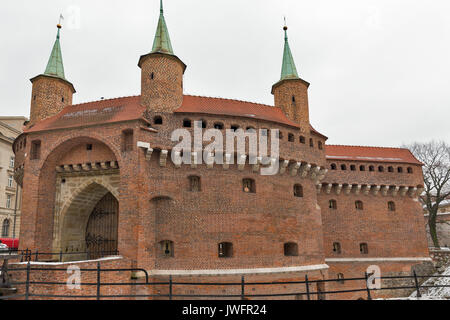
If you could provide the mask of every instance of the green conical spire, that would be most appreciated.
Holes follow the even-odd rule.
[[[284,27],[285,35],[285,45],[284,49],[283,60],[281,76],[281,80],[290,79],[299,79],[299,78],[293,57],[289,45],[287,32],[288,28],[287,26]]]
[[[65,79],[65,78],[62,55],[61,50],[60,43],[59,38],[60,40],[60,33],[61,25],[58,24],[58,26],[57,37],[50,56],[44,75],[47,75],[62,78],[60,79]]]
[[[167,26],[165,21],[163,9],[163,1],[161,0],[160,3],[160,15],[156,33],[153,45],[152,53],[164,53],[174,55],[171,43]]]

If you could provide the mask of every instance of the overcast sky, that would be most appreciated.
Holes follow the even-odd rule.
[[[436,139],[450,142],[450,18],[450,2],[446,0],[421,1],[409,0],[311,0],[164,0],[165,13],[174,51],[188,66],[185,76],[185,94],[230,98],[274,105],[270,87],[280,78],[283,46],[283,15],[287,16],[290,44],[300,77],[311,83],[309,91],[311,122],[316,129],[329,137],[328,144],[396,146],[406,143]],[[0,14],[0,115],[28,115],[32,89],[29,79],[44,72],[55,37],[60,12],[64,15],[61,41],[66,77],[76,88],[75,103],[140,94],[140,70],[137,66],[139,56],[151,50],[159,12],[159,0],[17,0],[2,2]]]

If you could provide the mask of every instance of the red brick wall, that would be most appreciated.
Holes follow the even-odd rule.
[[[39,76],[33,80],[30,115],[30,122],[33,123],[37,122],[55,115],[67,106],[72,105],[73,87],[67,82],[60,79],[47,76]]]

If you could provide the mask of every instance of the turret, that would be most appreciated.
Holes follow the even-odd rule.
[[[302,126],[302,127],[309,128],[309,118],[308,91],[309,83],[299,77],[289,45],[287,31],[288,29],[286,25],[284,28],[285,36],[285,41],[281,79],[272,88],[272,93],[274,96],[275,106],[281,108],[288,118]]]
[[[141,104],[146,107],[148,111],[161,112],[172,112],[181,106],[183,99],[183,77],[186,66],[178,57],[174,55],[164,15],[162,0],[161,3],[160,15],[152,51],[149,54],[141,56],[138,66],[141,68]]]
[[[72,98],[74,93],[76,92],[73,84],[66,80],[65,76],[60,43],[60,34],[61,26],[59,23],[56,28],[58,28],[56,40],[51,53],[45,72],[31,79],[32,85],[32,95],[30,113],[30,123],[32,124],[58,114],[63,109],[67,106],[72,104]]]

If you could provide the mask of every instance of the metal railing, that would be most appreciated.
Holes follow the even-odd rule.
[[[102,269],[99,261],[96,268],[81,268],[80,272],[96,273],[96,281],[78,283],[82,287],[96,287],[95,294],[85,295],[75,295],[65,294],[61,295],[51,294],[34,293],[32,287],[46,285],[57,286],[66,286],[68,282],[48,281],[35,281],[31,280],[33,272],[39,271],[60,272],[67,272],[66,268],[54,268],[34,267],[29,261],[25,268],[14,268],[8,272],[12,273],[25,271],[25,281],[19,282],[12,282],[12,285],[17,287],[24,286],[20,293],[8,296],[0,296],[0,300],[5,299],[22,299],[29,300],[33,298],[50,299],[111,299],[122,298],[126,299],[143,298],[165,298],[171,300],[178,298],[191,298],[239,299],[243,300],[263,298],[276,298],[281,299],[293,296],[297,298],[301,297],[311,301],[315,296],[319,300],[324,299],[327,294],[338,294],[364,292],[367,299],[371,300],[375,291],[416,289],[417,297],[421,297],[420,289],[450,287],[450,285],[420,285],[419,279],[440,278],[450,277],[443,275],[417,275],[414,271],[412,276],[401,276],[371,277],[366,273],[360,278],[356,278],[317,280],[309,280],[307,274],[302,281],[246,282],[243,275],[240,282],[175,282],[171,275],[168,281],[158,282],[150,282],[148,272],[143,269]],[[118,286],[145,287],[165,286],[168,292],[164,294],[122,294],[110,295],[102,294],[102,287],[120,287]],[[190,287],[188,286],[203,287],[232,286],[240,288],[239,294],[225,294],[221,295],[211,294],[175,294],[174,289],[180,287]],[[278,293],[270,293],[270,288],[266,294],[257,294],[247,293],[247,287],[268,286],[275,286],[279,285],[304,285],[305,291]],[[111,272],[141,272],[145,276],[138,282],[102,282],[102,274]],[[320,290],[317,284],[334,283],[349,282],[365,282],[362,286],[344,290]],[[372,288],[368,281],[376,279],[387,280],[411,280],[412,285],[396,286],[389,286],[378,288]],[[313,289],[315,283],[317,290]]]
[[[79,257],[79,260],[94,260],[100,257],[115,256],[120,255],[118,250],[107,251],[109,250],[84,251],[82,252],[62,252],[64,251],[50,253],[46,252],[32,251],[28,249],[22,250],[9,249],[5,251],[0,251],[0,255],[18,255],[20,258],[20,262],[65,262],[64,258]],[[68,262],[71,260],[67,260]]]

